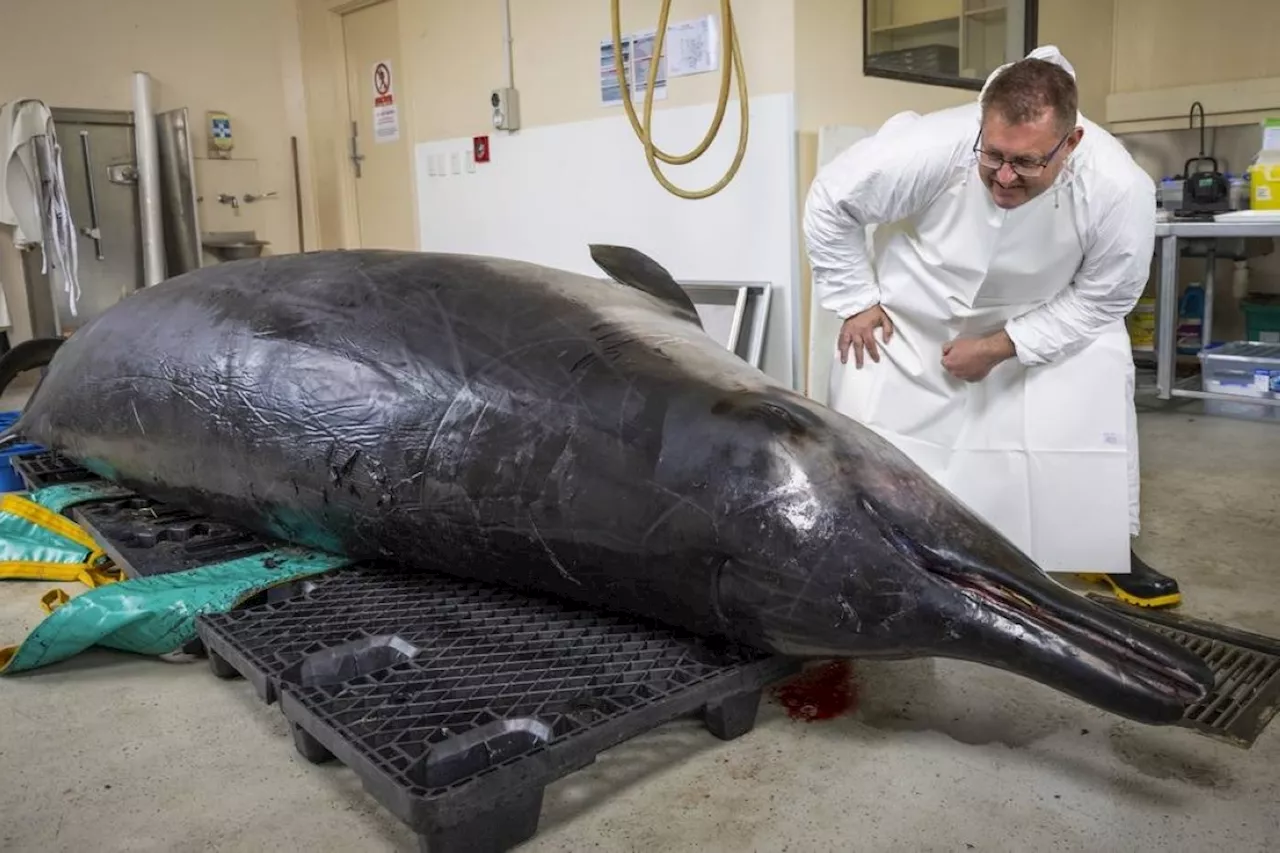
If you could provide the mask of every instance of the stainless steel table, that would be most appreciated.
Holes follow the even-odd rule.
[[[1157,361],[1156,390],[1158,398],[1165,400],[1176,397],[1222,400],[1240,402],[1241,398],[1227,394],[1177,387],[1174,383],[1178,289],[1178,268],[1180,257],[1180,239],[1280,238],[1280,222],[1253,222],[1183,221],[1171,220],[1156,223],[1156,236],[1160,258],[1160,272],[1157,293],[1156,357]],[[1211,334],[1213,291],[1213,281],[1211,273],[1206,280],[1204,331],[1206,345]],[[1267,400],[1250,398],[1248,402],[1280,406],[1280,399]]]

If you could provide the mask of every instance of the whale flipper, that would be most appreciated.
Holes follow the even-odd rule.
[[[614,280],[623,285],[636,288],[664,301],[681,311],[689,314],[688,318],[701,328],[702,324],[693,302],[687,292],[675,281],[667,270],[647,255],[630,247],[596,244],[591,244],[590,250],[593,261]]]

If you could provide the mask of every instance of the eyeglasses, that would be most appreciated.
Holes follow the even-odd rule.
[[[1023,177],[1039,177],[1071,135],[1070,130],[1050,151],[1042,160],[1030,160],[1023,158],[1011,160],[979,148],[981,131],[974,145],[974,150],[982,166],[994,170],[998,170],[1007,162],[1016,174]]]

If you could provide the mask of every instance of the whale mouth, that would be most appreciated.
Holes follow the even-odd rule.
[[[891,520],[870,497],[863,497],[862,506],[879,527],[886,541],[913,567],[959,598],[968,611],[955,620],[966,627],[953,646],[952,655],[997,665],[1049,685],[1092,704],[1145,723],[1168,724],[1183,718],[1188,707],[1203,700],[1214,687],[1215,675],[1204,660],[1165,635],[1093,603],[1062,586],[1007,541],[979,540],[962,549],[932,547]]]
[[[993,612],[1040,638],[1053,637],[1062,645],[1073,645],[1077,656],[1090,656],[1095,666],[1124,670],[1118,674],[1182,705],[1189,705],[1204,698],[1211,686],[1196,678],[1159,649],[1149,647],[1136,636],[1141,629],[1118,614],[1099,612],[1081,598],[1079,608],[1069,608],[1060,600],[1046,607],[1038,590],[1018,589],[1016,584],[1004,584],[966,571],[943,569],[933,564],[929,570],[983,608]],[[1064,588],[1064,594],[1075,596]]]

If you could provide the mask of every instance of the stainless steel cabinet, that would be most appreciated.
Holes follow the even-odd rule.
[[[41,273],[43,261],[39,247],[24,253],[24,266],[33,337],[66,335],[144,285],[141,215],[137,171],[133,112],[68,108],[51,108],[61,153],[68,203],[78,234],[78,275],[80,295],[74,317],[61,278]],[[201,258],[187,111],[180,109],[157,115],[167,274],[172,275],[198,266]]]

